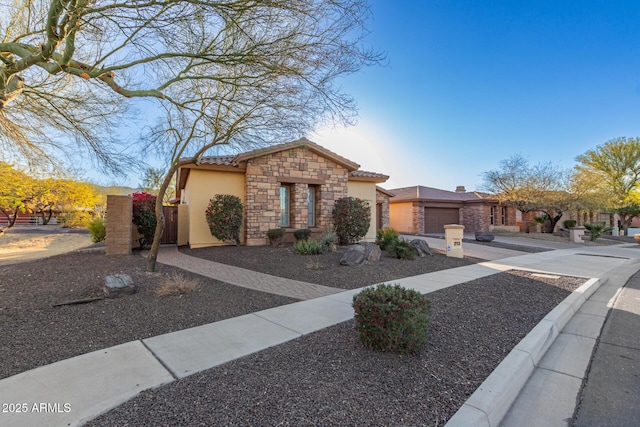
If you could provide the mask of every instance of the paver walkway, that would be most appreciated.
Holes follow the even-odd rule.
[[[344,290],[270,275],[207,260],[187,255],[180,252],[175,245],[162,246],[159,251],[157,261],[163,264],[174,266],[197,274],[238,286],[302,300],[311,299],[343,292]]]

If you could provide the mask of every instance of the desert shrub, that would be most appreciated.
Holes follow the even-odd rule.
[[[385,227],[385,228],[377,230],[376,235],[376,243],[380,246],[381,250],[387,250],[387,248],[396,243],[399,239],[399,234],[396,230],[391,227]]]
[[[208,224],[212,235],[221,241],[230,241],[235,242],[238,246],[240,243],[240,233],[242,225],[243,206],[239,197],[227,194],[217,194],[210,201],[205,213]]]
[[[304,255],[316,255],[322,253],[322,249],[321,244],[314,240],[300,240],[294,244],[293,247],[296,253]]]
[[[104,218],[95,218],[88,223],[87,227],[90,233],[92,242],[97,243],[105,240],[106,236],[106,223]]]
[[[564,228],[571,228],[576,226],[577,222],[576,220],[568,219],[570,220],[565,220],[563,224],[564,226]]]
[[[62,212],[57,218],[57,221],[60,226],[64,228],[70,228],[83,227],[87,226],[91,218],[90,213],[81,211]]]
[[[310,262],[306,266],[307,268],[313,271],[318,271],[324,269],[324,265],[318,260]]]
[[[333,230],[329,230],[321,237],[319,242],[324,253],[333,252],[336,250],[336,240],[337,236]]]
[[[590,233],[590,240],[595,241],[604,234],[612,230],[612,228],[605,225],[601,223],[594,223],[592,224],[584,224],[584,226]]]
[[[370,226],[370,208],[368,202],[359,198],[349,197],[345,197],[336,201],[333,210],[333,218],[335,230],[340,244],[351,244],[356,242],[366,235]]]
[[[281,244],[284,239],[285,234],[285,230],[282,228],[277,228],[273,229],[269,229],[267,232],[267,236],[269,241],[271,245],[277,245]]]
[[[296,240],[296,241],[307,240],[310,238],[311,234],[311,230],[307,228],[303,229],[294,230],[293,234]]]
[[[131,195],[133,200],[133,217],[132,221],[140,235],[139,240],[140,247],[146,247],[152,243],[157,222],[155,212],[156,196],[152,194],[144,192],[136,192]]]
[[[402,260],[413,260],[417,256],[417,252],[415,248],[410,243],[410,242],[404,239],[400,239],[391,243],[387,248],[387,252],[390,256],[395,257]]]
[[[416,291],[407,289],[397,285],[381,284],[374,288],[367,288],[358,294],[354,296],[352,305],[355,312],[356,330],[364,346],[377,350],[405,353],[417,353],[427,341],[430,307],[430,303],[423,295]]]
[[[165,277],[156,291],[156,295],[160,297],[186,294],[198,291],[201,289],[201,282],[196,278],[190,278],[178,273],[174,273],[171,275]]]

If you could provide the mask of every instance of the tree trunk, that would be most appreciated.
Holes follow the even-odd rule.
[[[155,211],[157,222],[154,234],[154,238],[147,261],[147,272],[154,272],[156,268],[156,264],[158,252],[164,229],[164,222],[163,203],[164,197],[172,177],[178,166],[173,162],[163,181],[158,192],[156,202]]]

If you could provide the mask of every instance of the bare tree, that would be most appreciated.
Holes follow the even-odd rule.
[[[65,149],[42,126],[54,128],[63,135],[73,135],[77,142],[105,164],[116,167],[122,164],[114,145],[116,121],[130,104],[124,102],[125,97],[154,99],[161,108],[158,125],[147,133],[148,147],[162,156],[167,173],[158,193],[160,202],[178,165],[197,161],[215,145],[228,144],[234,147],[247,147],[304,135],[322,120],[344,124],[353,124],[356,114],[355,101],[337,86],[336,79],[381,61],[381,55],[363,47],[369,10],[366,0],[224,0],[218,1],[196,0],[122,1],[16,0],[0,13],[0,61],[0,124],[4,131],[0,144],[23,156],[36,152],[39,159],[52,155],[45,143],[54,142],[56,148]],[[159,243],[158,237],[152,248],[148,268],[153,271]],[[159,224],[156,236],[161,235],[163,223],[162,212],[159,204],[156,209]]]
[[[72,157],[79,148],[113,170],[121,169],[125,157],[117,142],[119,125],[125,111],[134,105],[125,98],[149,98],[180,109],[194,109],[203,91],[212,99],[234,87],[243,89],[278,79],[280,92],[290,91],[298,106],[305,96],[309,104],[295,115],[304,123],[325,113],[339,120],[353,119],[354,103],[335,86],[335,78],[358,70],[363,66],[377,61],[379,57],[361,48],[368,8],[364,0],[271,0],[267,2],[252,0],[162,0],[158,1],[88,0],[13,0],[0,5],[0,144],[5,160],[24,158],[34,161],[56,160],[60,152]],[[203,90],[191,92],[195,86]]]
[[[520,155],[513,155],[508,159],[501,161],[498,169],[483,172],[483,189],[494,194],[501,202],[511,204],[523,212],[542,212],[546,222],[546,232],[552,232],[565,211],[569,209],[575,201],[569,190],[569,177],[568,172],[550,163],[529,164],[528,160]]]

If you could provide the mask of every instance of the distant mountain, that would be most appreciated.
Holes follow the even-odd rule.
[[[140,190],[135,188],[122,186],[102,186],[95,184],[90,184],[96,192],[102,195],[128,195]]]

